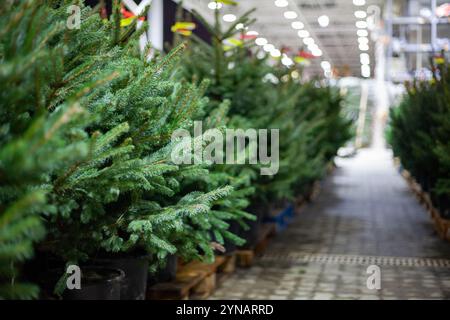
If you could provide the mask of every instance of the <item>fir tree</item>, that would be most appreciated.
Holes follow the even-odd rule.
[[[165,57],[149,61],[137,51],[137,40],[141,33],[131,33],[134,24],[118,33],[117,9],[110,22],[103,22],[86,7],[83,11],[83,27],[64,34],[61,38],[67,45],[65,64],[68,68],[65,73],[72,77],[70,86],[59,88],[58,100],[63,100],[84,85],[93,81],[101,81],[107,75],[112,79],[83,97],[87,109],[96,117],[96,121],[86,128],[91,140],[91,148],[88,159],[68,169],[55,179],[53,200],[59,212],[50,219],[51,233],[58,241],[48,238],[49,243],[59,243],[55,249],[66,261],[85,260],[96,250],[111,252],[126,252],[141,248],[155,257],[153,262],[156,266],[166,255],[176,253],[190,259],[199,257],[206,253],[208,257],[212,256],[209,234],[214,227],[209,223],[211,208],[221,199],[230,194],[232,189],[223,184],[202,192],[183,189],[182,181],[187,178],[196,179],[205,174],[205,170],[194,166],[178,166],[173,164],[170,157],[174,143],[169,142],[172,132],[177,129],[190,127],[193,118],[201,115],[205,101],[202,96],[204,84],[197,87],[186,82],[178,83],[172,79],[173,75],[170,65],[177,59],[181,46]],[[192,228],[200,231],[194,237],[184,236]],[[57,221],[62,218],[68,219],[68,224],[62,226]],[[228,235],[225,227],[213,232]],[[56,10],[55,16],[64,11],[64,6]],[[230,218],[214,214],[217,220]],[[190,250],[189,254],[183,251],[186,247]]]
[[[326,165],[336,153],[338,148],[351,137],[349,130],[350,124],[341,113],[341,98],[334,90],[327,87],[318,88],[312,83],[301,84],[290,77],[291,70],[284,67],[268,65],[268,56],[261,59],[256,57],[257,49],[251,40],[245,40],[245,28],[237,30],[236,25],[241,24],[247,27],[253,23],[252,10],[236,20],[232,25],[225,29],[221,26],[219,13],[216,9],[214,23],[210,24],[195,11],[193,13],[210,33],[210,45],[193,35],[183,66],[184,78],[189,79],[210,79],[211,83],[206,93],[211,100],[207,110],[213,110],[224,101],[230,100],[229,121],[227,126],[233,128],[259,128],[278,129],[280,133],[280,170],[275,176],[263,177],[258,175],[256,166],[250,166],[227,169],[236,174],[247,176],[256,190],[252,202],[264,201],[268,203],[292,197],[304,187],[323,175]],[[276,79],[275,84],[269,79]]]
[[[412,174],[425,190],[430,193],[433,202],[445,217],[449,216],[450,208],[449,167],[449,143],[450,129],[449,114],[450,106],[449,102],[450,92],[448,64],[445,62],[438,65],[433,65],[433,80],[424,82],[415,81],[411,84],[407,84],[407,93],[398,107],[391,110],[391,119],[388,137],[396,156],[400,157],[402,165]]]
[[[216,206],[225,206],[221,202],[234,191],[225,181],[203,191],[184,187],[186,179],[201,180],[210,173],[207,168],[191,165],[179,166],[172,163],[170,155],[176,143],[169,140],[174,129],[191,127],[193,119],[200,117],[206,101],[203,97],[205,84],[198,86],[176,80],[171,66],[183,48],[179,47],[167,56],[148,61],[137,49],[137,40],[140,35],[133,24],[124,29],[120,28],[117,2],[111,20],[102,22],[96,11],[82,5],[81,29],[65,29],[69,3],[54,0],[50,5],[43,1],[9,2],[2,5],[2,30],[15,30],[2,39],[2,67],[6,71],[1,112],[7,117],[2,118],[2,156],[8,158],[2,171],[14,173],[21,162],[11,160],[17,144],[25,150],[23,135],[34,141],[43,135],[48,146],[39,156],[31,157],[37,162],[25,163],[33,174],[19,180],[25,190],[13,198],[11,182],[5,183],[4,196],[11,198],[7,207],[2,210],[6,217],[14,214],[18,222],[25,221],[25,211],[17,217],[15,203],[28,195],[25,191],[37,189],[33,185],[45,186],[46,202],[39,192],[28,210],[35,215],[34,229],[27,238],[8,234],[7,242],[24,242],[28,248],[25,254],[18,253],[7,261],[20,261],[31,254],[31,242],[42,238],[42,222],[48,230],[46,240],[39,244],[39,251],[50,251],[69,263],[86,261],[96,252],[128,252],[142,249],[153,255],[152,267],[159,265],[169,253],[176,253],[187,259],[213,257],[212,232],[217,237],[236,238],[227,231],[228,225],[224,220],[243,218],[218,210],[210,210]],[[34,125],[36,116],[48,131],[28,133]],[[47,152],[53,155],[46,161],[41,161]],[[27,297],[36,296],[36,291],[34,286]],[[79,111],[85,115],[79,121],[75,115]],[[56,129],[68,128],[59,134]],[[5,278],[11,278],[14,274],[6,274]]]
[[[1,44],[0,49],[1,68],[0,77],[0,204],[0,298],[24,299],[37,298],[38,288],[34,285],[25,282],[20,273],[21,263],[33,256],[33,246],[35,242],[42,239],[45,233],[42,216],[49,208],[48,195],[51,191],[51,174],[84,158],[87,154],[87,145],[78,138],[78,125],[87,121],[86,114],[75,100],[69,100],[59,106],[51,115],[47,115],[46,108],[52,85],[61,74],[60,69],[61,57],[59,48],[49,48],[48,44],[54,40],[55,35],[60,29],[60,25],[48,25],[47,9],[29,1],[15,2],[9,1],[0,3]],[[45,32],[36,32],[43,28]],[[67,143],[70,138],[73,142]]]

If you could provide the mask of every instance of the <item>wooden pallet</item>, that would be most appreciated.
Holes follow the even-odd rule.
[[[450,241],[450,221],[441,217],[441,215],[437,209],[435,207],[431,206],[429,210],[430,216],[432,217],[434,224],[436,230],[441,239],[448,240]]]
[[[236,253],[236,264],[240,267],[244,268],[248,268],[252,266],[254,261],[255,257],[262,254],[265,250],[269,243],[271,238],[276,234],[276,229],[275,224],[271,223],[266,223],[262,225],[260,235],[256,245],[252,249],[242,250],[238,250]]]
[[[402,168],[401,174],[407,182],[410,188],[413,192],[420,203],[424,205],[432,220],[436,231],[440,237],[445,240],[450,240],[450,220],[444,219],[439,212],[434,206],[428,193],[424,191],[411,174],[406,170]]]
[[[441,238],[444,238],[450,241],[450,221],[445,219],[442,219],[441,217],[440,222]]]
[[[406,175],[409,177],[408,182],[412,190],[415,194],[420,203],[424,205],[432,220],[436,231],[440,237],[445,240],[450,240],[450,236],[449,232],[450,226],[450,221],[443,218],[442,217],[437,208],[435,208],[428,193],[423,191],[421,187],[409,173]]]
[[[216,256],[214,263],[208,264],[198,261],[194,261],[179,267],[174,281],[163,283],[159,283],[152,286],[147,289],[147,300],[173,300],[202,299],[206,298],[213,292],[216,287],[218,282],[225,279],[224,275],[232,273],[235,269],[235,264],[236,258],[234,254],[229,256]]]

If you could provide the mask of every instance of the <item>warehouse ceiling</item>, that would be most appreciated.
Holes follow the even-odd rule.
[[[370,39],[368,51],[361,51],[359,47],[356,22],[367,19],[355,17],[355,11],[360,10],[366,12],[369,7],[369,15],[374,4],[381,8],[384,0],[355,0],[366,4],[357,7],[352,0],[239,0],[237,6],[225,5],[220,9],[223,15],[231,13],[238,16],[252,8],[257,8],[254,15],[257,21],[251,28],[279,49],[287,46],[293,54],[302,48],[308,51],[303,39],[298,35],[299,29],[294,29],[292,23],[298,21],[297,27],[303,25],[302,30],[307,30],[322,54],[312,60],[312,64],[306,68],[308,74],[324,74],[321,65],[321,61],[327,61],[343,76],[361,76],[360,52],[370,53],[371,61],[371,75],[373,75],[373,60],[374,44]],[[212,18],[214,11],[208,8],[209,0],[189,0],[184,2],[187,7],[196,9]],[[285,17],[286,11],[293,11],[295,18],[290,19]],[[322,16],[327,16],[329,21],[323,17],[321,22],[327,27],[322,27],[317,19]]]

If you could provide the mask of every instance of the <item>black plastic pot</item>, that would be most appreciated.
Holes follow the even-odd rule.
[[[261,226],[264,219],[268,212],[268,206],[264,203],[257,203],[252,205],[246,210],[250,213],[256,216],[257,219],[255,221],[251,221],[247,220],[246,223],[249,227],[249,229],[245,230],[241,228],[239,236],[247,241],[241,248],[248,249],[252,249],[258,243]]]
[[[148,286],[155,285],[153,284],[160,283],[169,282],[175,279],[177,270],[178,260],[176,255],[169,255],[166,262],[165,266],[156,273],[154,274],[150,274],[148,280]]]
[[[160,282],[168,282],[174,280],[176,276],[177,268],[177,256],[175,255],[169,255],[167,259],[167,261],[165,267],[163,268],[157,273],[156,277],[159,283]]]
[[[224,243],[223,247],[225,248],[225,252],[218,253],[221,255],[230,255],[234,253],[237,249],[237,245],[235,243],[228,239],[224,239]],[[239,235],[240,231],[240,227],[239,223],[235,220],[233,220],[229,222],[229,227],[228,231],[234,234]]]
[[[125,278],[121,285],[120,296],[120,300],[144,300],[146,296],[147,280],[149,264],[148,257],[149,256],[144,255],[140,256],[121,256],[97,259],[94,262],[95,264],[123,270],[125,274]]]
[[[121,285],[125,277],[125,275],[123,271],[119,269],[106,268],[100,267],[81,267],[81,289],[71,289],[73,290],[66,289],[63,294],[63,298],[67,300],[120,300],[121,296]]]

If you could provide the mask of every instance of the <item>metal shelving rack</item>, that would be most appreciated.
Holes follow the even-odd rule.
[[[406,60],[407,64],[411,65],[411,60],[415,58],[415,70],[422,70],[422,62],[425,54],[428,56],[437,54],[443,50],[448,51],[448,38],[447,45],[442,45],[438,38],[438,26],[443,25],[447,26],[450,34],[450,22],[449,18],[441,18],[436,15],[436,10],[438,6],[438,0],[421,1],[419,0],[403,0],[399,1],[393,0],[386,0],[385,5],[385,32],[389,40],[386,51],[386,80],[393,80],[389,71],[392,70],[392,60],[394,53],[394,44],[399,44],[400,48],[399,53],[403,55]],[[429,9],[427,16],[422,16],[412,12],[411,7],[419,8],[421,6]],[[399,15],[394,15],[394,6],[403,6],[403,12]],[[410,34],[416,32],[415,42],[409,42],[407,38],[412,35]],[[430,33],[424,35],[423,30],[425,28],[430,29]],[[395,29],[399,29],[398,36],[395,35]],[[423,43],[425,37],[427,42]]]

